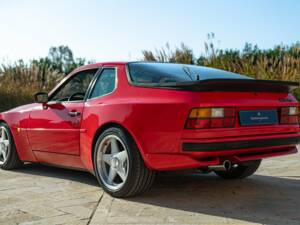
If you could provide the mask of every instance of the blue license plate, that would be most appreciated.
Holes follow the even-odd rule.
[[[269,125],[278,124],[278,118],[277,111],[275,110],[244,110],[246,111],[241,111],[239,112],[240,120],[241,125],[245,126],[258,125]]]

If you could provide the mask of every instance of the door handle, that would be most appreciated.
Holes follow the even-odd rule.
[[[74,117],[79,116],[82,114],[80,112],[76,111],[70,111],[72,112],[68,112],[69,116]]]

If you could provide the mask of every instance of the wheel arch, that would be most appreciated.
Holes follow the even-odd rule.
[[[98,128],[95,133],[93,138],[92,145],[92,153],[91,155],[93,158],[94,154],[95,147],[97,140],[97,138],[107,129],[113,127],[117,127],[123,130],[134,142],[137,146],[140,153],[146,165],[148,166],[145,153],[142,148],[139,142],[133,133],[129,129],[117,122],[108,122],[98,127]]]
[[[1,112],[0,115],[0,122],[2,122],[8,124],[5,120],[4,116]]]
[[[4,120],[0,118],[0,122],[3,123],[7,124],[8,123]]]
[[[10,124],[2,117],[0,117],[0,123],[4,123],[5,124],[9,127],[10,131],[12,134],[13,136],[12,130],[10,129],[12,129]]]
[[[8,126],[10,127],[11,130],[11,124],[13,123],[12,118],[10,118],[8,114],[4,113],[0,113],[0,122],[4,123]]]

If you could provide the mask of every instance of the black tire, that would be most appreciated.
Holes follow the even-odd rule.
[[[259,167],[261,163],[261,160],[257,160],[253,161],[249,161],[242,164],[240,164],[235,168],[231,168],[230,170],[226,171],[214,171],[218,176],[227,179],[240,179],[248,177],[252,175],[256,172]]]
[[[0,122],[0,127],[2,127],[5,129],[8,136],[9,143],[7,159],[6,160],[2,165],[0,163],[0,168],[4,170],[12,170],[20,167],[24,164],[23,163],[19,158],[14,142],[10,129],[6,123],[2,122]]]
[[[127,132],[122,129],[118,127],[112,127],[107,129],[102,133],[99,136],[95,145],[94,150],[93,158],[94,166],[94,171],[98,181],[103,189],[112,196],[121,198],[135,196],[140,194],[150,189],[152,185],[155,178],[156,172],[147,168],[145,165],[138,148],[131,136]],[[100,151],[99,147],[102,140],[106,137],[111,135],[115,135],[122,141],[125,146],[128,155],[129,167],[128,171],[128,175],[124,184],[119,190],[113,190],[108,187],[102,180],[99,174],[98,167],[98,163],[100,164],[97,159],[98,151]]]

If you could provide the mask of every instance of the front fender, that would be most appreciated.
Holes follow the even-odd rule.
[[[25,161],[36,162],[36,160],[31,150],[27,135],[27,127],[29,116],[29,114],[30,110],[18,110],[18,108],[2,113],[0,113],[0,121],[4,122],[9,126],[14,142],[18,155],[21,161]]]

